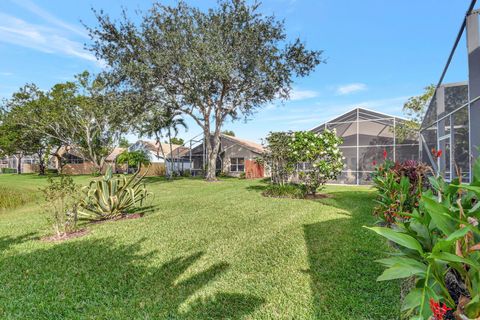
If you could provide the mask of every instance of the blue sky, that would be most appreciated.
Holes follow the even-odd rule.
[[[360,106],[400,116],[403,103],[409,96],[419,94],[426,85],[437,82],[447,58],[470,0],[405,0],[401,1],[371,0],[358,1],[354,0],[263,0],[262,11],[286,20],[287,33],[290,38],[299,37],[306,41],[309,48],[323,50],[328,63],[320,65],[311,76],[296,80],[290,101],[284,103],[276,102],[265,106],[255,114],[251,120],[225,124],[224,128],[235,131],[237,136],[258,141],[270,131],[287,130],[306,130],[355,107]],[[102,67],[89,52],[83,49],[89,39],[80,21],[92,26],[96,23],[90,8],[103,9],[114,17],[118,15],[123,5],[133,15],[134,9],[148,9],[152,1],[103,0],[99,1],[25,0],[0,0],[0,98],[7,98],[23,84],[32,82],[47,90],[55,83],[71,80],[75,74],[85,70],[98,73]],[[465,44],[462,40],[446,79],[447,82],[466,80]],[[202,132],[187,116],[189,131],[180,133],[181,137],[188,138]],[[217,1],[203,0],[187,1],[202,8],[214,6]],[[128,136],[131,141],[135,140],[135,136]]]

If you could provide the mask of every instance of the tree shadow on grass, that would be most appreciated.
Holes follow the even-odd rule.
[[[265,185],[251,185],[246,187],[246,190],[250,191],[261,192],[265,191],[267,188],[267,186]]]
[[[35,239],[36,237],[36,233],[31,232],[33,233],[28,233],[18,236],[14,237],[10,236],[1,236],[0,239],[0,254],[4,251],[8,249],[12,246]]]
[[[333,192],[333,197],[316,201],[332,206],[350,213],[349,217],[304,225],[304,235],[307,248],[309,267],[308,273],[310,277],[313,303],[317,319],[394,319],[399,317],[399,293],[398,282],[377,282],[376,278],[381,274],[382,268],[374,260],[384,257],[387,248],[381,239],[361,226],[371,224],[374,220],[371,215],[373,203],[373,193],[366,191],[357,190],[349,191]]]
[[[104,240],[88,240],[67,242],[44,249],[0,259],[0,284],[0,318],[33,319],[218,319],[238,319],[252,312],[263,303],[262,299],[254,296],[240,293],[220,292],[205,297],[197,298],[191,297],[228,270],[229,265],[223,262],[214,264],[195,274],[187,277],[183,276],[204,254],[200,252],[175,258],[159,266],[151,266],[155,252],[140,255],[141,244],[137,243],[129,245],[118,245],[112,239]]]

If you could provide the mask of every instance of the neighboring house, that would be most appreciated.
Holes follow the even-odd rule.
[[[143,151],[149,156],[150,164],[148,174],[149,176],[162,175],[171,170],[171,160],[173,163],[174,171],[182,173],[181,172],[191,169],[190,161],[185,155],[189,154],[190,149],[180,145],[173,144],[171,145],[172,151],[172,158],[170,155],[170,144],[166,143],[159,143],[154,141],[140,140],[128,147],[129,152],[138,151]],[[145,166],[142,170],[148,170]]]
[[[37,155],[26,155],[21,157],[20,161],[21,167],[21,173],[31,173],[38,172],[39,168],[39,159]],[[5,172],[17,172],[18,168],[19,161],[19,157],[15,155],[4,157],[5,158],[0,158],[0,173]]]
[[[264,149],[260,144],[247,140],[223,134],[221,134],[220,139],[221,140],[219,153],[216,165],[216,169],[219,174],[220,172],[229,176],[240,177],[244,173],[246,178],[261,178],[265,176],[264,166],[255,160],[260,157],[264,150]],[[197,175],[203,173],[206,160],[206,152],[203,142],[201,144],[192,149],[191,155],[185,155],[192,158],[192,172]]]
[[[94,164],[90,161],[84,159],[78,151],[73,147],[63,147],[58,151],[58,155],[61,157],[62,165],[61,171],[63,174],[76,175],[91,174],[95,172],[96,169]],[[126,172],[126,167],[116,163],[116,159],[119,154],[125,150],[125,148],[117,148],[119,147],[113,149],[112,153],[106,157],[104,166],[102,171],[105,171],[108,166],[112,166],[115,173],[122,173]],[[49,167],[55,169],[60,170],[60,165],[58,162],[58,157],[52,156],[49,162]]]

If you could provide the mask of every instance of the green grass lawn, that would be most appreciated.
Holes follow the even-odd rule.
[[[140,219],[115,221],[90,225],[91,233],[83,237],[59,243],[48,243],[37,240],[50,232],[46,213],[42,213],[39,187],[46,184],[46,178],[31,175],[0,175],[0,186],[24,191],[31,196],[31,201],[14,209],[0,210],[0,319],[397,319],[399,312],[399,288],[397,282],[377,283],[376,278],[383,270],[374,260],[383,257],[388,249],[383,240],[361,226],[374,223],[371,215],[373,192],[366,188],[329,186],[327,190],[331,198],[314,201],[266,198],[260,195],[264,184],[260,181],[226,179],[216,183],[209,183],[196,179],[185,179],[168,182],[158,179],[148,179],[149,189],[155,194],[151,202],[155,210]],[[76,181],[85,184],[91,177],[75,177]]]

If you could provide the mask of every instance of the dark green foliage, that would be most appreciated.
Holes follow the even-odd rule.
[[[130,146],[130,142],[124,137],[121,137],[119,140],[118,145],[119,147],[124,148],[128,148]]]
[[[124,164],[122,163],[127,163],[129,167],[138,168],[136,169],[140,170],[141,166],[150,164],[150,160],[149,156],[146,152],[142,151],[124,151],[124,152],[120,154],[117,158],[117,163]]]
[[[284,198],[303,199],[307,194],[307,189],[304,185],[289,183],[291,184],[285,184],[281,185],[277,184],[271,184],[267,186],[264,192],[264,195],[270,197]]]
[[[273,184],[285,185],[293,180],[304,186],[308,193],[313,195],[330,180],[335,180],[337,176],[341,171],[343,167],[342,155],[338,147],[342,142],[342,138],[336,136],[335,131],[325,130],[319,134],[308,131],[288,132],[270,132],[266,139],[266,150],[259,161],[269,165],[271,172],[271,180]]]
[[[402,163],[392,161],[386,158],[384,163],[377,166],[372,174],[372,180],[378,192],[378,196],[376,200],[377,205],[375,206],[374,213],[384,224],[389,225],[395,222],[397,219],[402,220],[406,218],[405,213],[411,213],[418,208],[421,195],[423,191],[427,190],[429,185],[427,177],[431,170],[428,166],[420,162],[409,160]]]
[[[132,111],[140,114],[153,108],[172,107],[191,117],[202,129],[206,137],[212,135],[212,139],[206,139],[207,161],[207,180],[215,180],[215,168],[222,125],[229,119],[241,119],[252,115],[256,109],[279,98],[288,100],[295,77],[304,77],[311,73],[321,61],[321,51],[308,50],[303,42],[298,39],[288,42],[284,23],[273,16],[265,16],[261,12],[259,3],[248,4],[245,0],[221,0],[216,7],[204,12],[181,1],[171,6],[155,3],[149,11],[139,13],[139,17],[129,18],[125,12],[121,20],[114,20],[101,11],[96,13],[99,26],[88,29],[93,40],[92,51],[110,67],[108,74],[112,84],[133,104]]]
[[[428,319],[433,314],[429,304],[430,300],[446,304],[459,319],[463,319],[461,315],[465,315],[470,319],[477,319],[480,315],[480,231],[479,227],[480,213],[480,177],[475,175],[472,184],[460,184],[458,180],[448,183],[441,178],[430,178],[431,184],[435,191],[435,195],[430,191],[423,193],[418,208],[408,215],[409,219],[404,221],[396,220],[391,229],[378,227],[369,228],[398,245],[399,253],[387,259],[383,259],[378,261],[387,268],[378,279],[380,281],[405,278],[415,276],[416,280],[416,286],[406,297],[402,309],[410,315],[417,315],[416,319]],[[480,158],[475,165],[475,173],[480,171]]]
[[[222,133],[222,134],[230,136],[235,137],[235,135],[234,131],[230,130],[224,130]]]
[[[172,142],[170,143],[177,145],[183,145],[185,141],[184,140],[184,139],[176,137],[171,137],[170,141],[166,140],[165,142],[168,143]]]
[[[395,133],[396,137],[400,142],[405,140],[409,138],[418,136],[419,129],[430,102],[432,98],[435,93],[435,85],[430,85],[424,88],[424,92],[420,95],[411,97],[405,103],[403,107],[403,112],[407,115],[408,120],[403,122],[398,122],[396,128]]]

